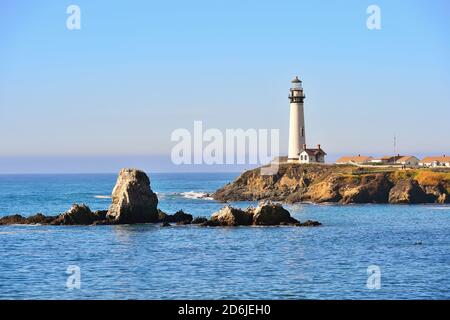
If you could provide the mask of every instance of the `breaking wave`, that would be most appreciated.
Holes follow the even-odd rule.
[[[112,197],[108,195],[95,195],[94,198],[101,199],[109,199]]]
[[[191,199],[198,199],[213,200],[209,193],[203,192],[187,191],[189,192],[184,192],[180,193],[184,198]]]

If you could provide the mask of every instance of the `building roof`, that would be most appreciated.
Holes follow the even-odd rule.
[[[320,148],[311,149],[313,148],[306,148],[308,149],[303,149],[299,152],[301,153],[305,151],[308,155],[309,156],[316,156],[321,154],[324,155],[328,155]]]
[[[448,162],[450,163],[450,156],[445,156],[446,155],[442,156],[436,156],[426,157],[419,162],[424,163],[432,163],[436,161],[441,163]]]
[[[297,75],[295,78],[295,79],[292,80],[291,83],[301,83],[302,82],[298,77]]]
[[[363,156],[357,155],[359,156],[344,156],[340,158],[335,162],[338,163],[347,163],[351,162],[360,163],[368,161],[374,158],[370,157],[371,156]]]
[[[406,156],[401,155],[397,155],[395,156],[386,156],[373,158],[372,160],[378,161],[382,161],[391,162],[395,160],[395,161],[399,161],[397,160]]]
[[[401,157],[396,160],[396,162],[401,163],[405,162],[412,158],[416,158],[417,159],[415,156],[403,156]]]

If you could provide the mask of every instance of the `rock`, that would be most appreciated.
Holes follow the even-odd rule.
[[[307,227],[315,227],[323,225],[320,222],[312,220],[305,220],[307,221],[298,224],[298,226]]]
[[[173,222],[179,224],[190,224],[193,219],[193,216],[184,212],[182,211],[184,210],[179,210],[173,215],[169,215],[165,218],[170,222]]]
[[[440,183],[437,185],[430,186],[428,185],[420,185],[420,186],[424,191],[426,194],[428,198],[428,202],[432,203],[436,202],[442,204],[446,203],[448,197],[447,192],[444,186]]]
[[[202,224],[206,222],[207,221],[209,220],[205,217],[198,217],[194,218],[191,222],[191,224]]]
[[[179,223],[189,224],[193,220],[193,216],[190,214],[186,214],[183,210],[179,210],[174,214],[172,220],[173,218],[174,222]]]
[[[182,210],[177,211],[174,215],[170,215],[158,209],[158,221],[160,222],[164,222],[182,224],[190,224],[193,219],[192,215],[186,213]]]
[[[440,204],[443,204],[450,203],[450,196],[448,194],[444,193],[442,194],[437,198],[436,202]]]
[[[253,213],[253,225],[263,225],[268,226],[284,224],[294,224],[299,222],[291,217],[290,213],[279,204],[268,203],[264,203],[260,205],[255,209],[251,209]]]
[[[159,209],[157,209],[158,213],[158,221],[163,222],[161,221],[165,221],[168,215],[168,214]]]
[[[342,197],[339,191],[339,185],[335,177],[331,177],[325,181],[314,184],[310,187],[306,193],[303,198],[299,198],[300,199],[310,201],[316,203],[336,202],[340,201]],[[292,201],[292,198],[288,198],[288,202],[293,203],[299,201]]]
[[[4,225],[19,224],[26,224],[26,218],[18,214],[13,215],[7,216],[0,218],[0,225]]]
[[[108,210],[98,210],[93,213],[96,220],[106,220],[107,218],[107,214]]]
[[[280,204],[268,203],[262,203],[256,208],[249,208],[245,210],[234,208],[230,206],[226,206],[211,216],[210,220],[205,221],[200,225],[205,226],[237,226],[260,225],[264,226],[285,225],[301,225],[298,220],[294,219],[287,210],[284,209]],[[312,226],[314,222],[310,221],[304,226]]]
[[[117,181],[112,193],[112,204],[109,209],[107,214],[107,218],[121,224],[143,223],[154,222],[158,222],[158,212],[157,208],[158,200],[156,194],[150,189],[150,181],[145,172],[134,169],[122,169],[119,174]]]
[[[92,225],[96,226],[99,225],[112,225],[117,224],[117,222],[112,220],[106,219],[102,220],[98,220],[93,222]]]
[[[163,222],[161,225],[161,227],[169,227],[172,225],[168,222]]]
[[[398,181],[396,185],[390,190],[389,197],[389,203],[398,204],[412,204],[425,203],[429,202],[429,198],[425,192],[420,186],[417,181],[412,179],[402,180]]]
[[[41,213],[37,213],[36,215],[32,216],[26,218],[26,223],[29,224],[38,224],[47,225],[52,223],[57,217],[55,216],[46,216]]]
[[[291,164],[281,163],[277,173],[269,176],[260,175],[261,168],[246,171],[233,181],[222,187],[212,194],[213,198],[220,201],[249,201],[268,200],[287,203],[306,202],[320,203],[329,202],[338,202],[343,204],[358,203],[388,203],[391,189],[399,182],[414,178],[426,192],[429,198],[427,202],[450,203],[450,172],[430,169],[414,169],[402,170],[394,168],[385,169],[374,167],[367,167],[361,168],[349,165],[325,165],[303,164]]]
[[[0,218],[0,225],[24,224],[39,224],[48,225],[58,217],[52,216],[46,216],[40,213],[37,214],[32,216],[26,217],[24,217],[20,215],[15,215],[7,216]]]
[[[244,211],[240,209],[229,206],[226,206],[219,211],[213,214],[211,217],[212,224],[215,224],[223,226],[232,226],[251,225],[253,221],[253,214],[248,211]]]
[[[353,188],[349,188],[343,195],[341,202],[345,204],[354,203],[388,203],[390,189],[392,188],[392,184],[387,178],[385,174],[376,174],[374,175],[362,176],[359,185]]]
[[[221,226],[221,223],[217,220],[208,220],[200,224],[200,226],[211,227],[216,227]]]
[[[83,204],[79,205],[80,204],[74,204],[68,211],[60,215],[50,223],[53,225],[92,225],[95,221],[99,220],[98,216],[91,211],[89,207]]]

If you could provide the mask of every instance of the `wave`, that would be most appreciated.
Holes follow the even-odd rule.
[[[181,195],[185,198],[190,199],[198,199],[213,200],[209,193],[203,192],[187,191],[189,192],[181,192],[180,195]]]
[[[111,199],[111,196],[105,195],[95,195],[94,198],[101,199]]]

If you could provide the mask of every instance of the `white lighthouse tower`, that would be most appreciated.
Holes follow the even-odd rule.
[[[296,76],[295,79],[291,81],[292,85],[290,89],[289,100],[290,98],[290,111],[289,134],[288,162],[297,162],[299,159],[299,154],[303,149],[306,144],[305,135],[304,107],[304,101],[305,97],[302,86],[302,81]]]

